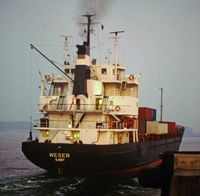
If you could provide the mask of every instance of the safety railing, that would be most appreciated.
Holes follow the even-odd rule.
[[[111,121],[109,124],[109,128],[114,129],[123,129],[127,128],[127,123],[119,121]]]
[[[63,120],[57,119],[51,120],[50,121],[48,117],[44,117],[37,120],[35,120],[35,127],[50,128],[77,128],[80,126],[76,127],[77,123],[79,124],[79,122],[74,121],[74,124],[73,124],[67,120]],[[110,122],[104,121],[100,122],[92,121],[84,121],[84,123],[89,123],[94,125],[93,128],[96,129],[126,129],[127,127],[127,123],[119,121],[108,121]]]
[[[127,105],[116,105],[98,104],[79,104],[81,105],[73,104],[46,104],[44,105],[39,105],[39,111],[43,112],[54,111],[64,111],[68,112],[72,111],[91,112],[112,112],[110,111],[117,112],[121,112],[126,110],[131,106]]]

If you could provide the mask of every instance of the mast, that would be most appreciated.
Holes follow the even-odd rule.
[[[118,38],[118,33],[124,33],[124,31],[116,31],[114,32],[110,32],[110,34],[114,34],[114,39],[115,53],[115,70],[116,80],[117,78],[117,72],[118,58],[118,42],[119,36]]]
[[[161,102],[160,107],[160,120],[162,123],[163,117],[163,89],[161,86],[160,91],[161,91],[161,95],[160,99],[161,97],[161,101],[160,104]]]
[[[86,22],[87,28],[87,40],[88,52],[89,57],[90,55],[90,32],[92,32],[91,25],[92,23],[93,25],[91,18],[93,16],[95,16],[95,14],[84,14],[86,15],[81,15],[87,18],[87,24]]]
[[[92,14],[88,14],[84,15],[81,15],[87,18],[87,23],[82,23],[83,25],[87,25],[87,41],[84,41],[82,45],[76,45],[77,49],[78,49],[77,53],[77,57],[75,69],[74,83],[73,88],[73,93],[75,96],[82,95],[88,97],[87,80],[90,79],[90,32],[92,32],[91,25],[93,24],[91,18],[91,17],[95,15]]]
[[[64,37],[64,65],[69,65],[70,64],[69,62],[68,55],[69,57],[68,52],[68,45],[69,43],[68,38],[71,38],[72,36],[61,35],[60,37]]]

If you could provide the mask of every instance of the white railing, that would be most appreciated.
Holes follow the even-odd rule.
[[[45,106],[39,105],[39,111],[43,112],[54,111],[69,111],[67,112],[73,111],[90,112],[118,112],[118,113],[122,112],[130,107],[129,105],[112,105],[98,104],[100,105],[92,104],[82,104],[78,105],[74,104],[47,104],[43,105]]]
[[[80,124],[80,122],[76,121],[74,123],[74,127],[69,121],[65,120],[62,120],[58,119],[50,120],[47,118],[42,118],[39,120],[34,121],[36,122],[36,123],[35,127],[42,128],[76,128],[75,126]],[[92,121],[84,121],[84,123],[89,123],[94,124],[94,129],[126,129],[127,127],[127,123],[119,121],[109,121],[111,122],[104,121],[100,122]]]

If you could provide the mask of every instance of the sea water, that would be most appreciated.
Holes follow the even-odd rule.
[[[28,131],[16,130],[1,131],[0,129],[0,195],[42,195],[40,196],[49,195],[92,195],[96,196],[99,195],[114,196],[118,195],[151,196],[159,196],[162,191],[158,189],[144,188],[139,185],[136,178],[131,178],[118,180],[87,179],[88,178],[67,177],[56,175],[49,173],[37,167],[28,161],[21,151],[21,142],[26,140],[28,136]],[[200,138],[184,138],[180,148],[182,150],[200,150]],[[34,133],[32,137],[36,137]]]

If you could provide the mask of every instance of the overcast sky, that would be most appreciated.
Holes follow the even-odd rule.
[[[194,0],[111,0],[98,0],[98,2],[89,0],[0,0],[0,87],[1,91],[0,104],[0,121],[15,120],[29,120],[30,114],[35,115],[37,107],[40,81],[38,69],[44,74],[50,71],[54,71],[51,65],[30,49],[29,44],[33,43],[46,54],[55,61],[62,63],[62,39],[59,35],[72,35],[74,40],[81,40],[76,31],[80,15],[91,8],[97,12],[97,21],[102,23],[105,27],[102,34],[99,30],[94,33],[93,39],[106,38],[105,42],[101,41],[97,42],[105,48],[94,53],[96,46],[94,41],[92,47],[92,53],[102,56],[109,49],[113,49],[112,42],[108,39],[110,31],[124,30],[126,32],[120,35],[120,62],[125,63],[129,73],[141,73],[139,94],[140,98],[140,105],[147,106],[159,109],[160,99],[160,93],[159,88],[163,86],[164,92],[164,120],[175,121],[180,124],[192,127],[195,130],[200,130],[200,39],[200,0]],[[71,45],[76,43],[72,40]],[[106,46],[108,42],[111,46]]]

